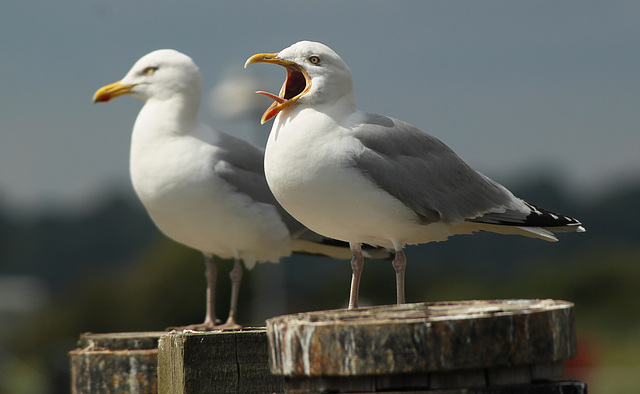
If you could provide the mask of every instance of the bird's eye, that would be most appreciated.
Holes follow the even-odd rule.
[[[143,70],[143,74],[148,75],[152,75],[158,68],[159,67],[147,67]]]
[[[312,64],[317,65],[319,64],[321,60],[320,59],[318,56],[310,56],[308,59]]]

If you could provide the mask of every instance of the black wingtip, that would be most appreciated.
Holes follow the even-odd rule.
[[[513,210],[500,213],[489,213],[477,218],[468,220],[472,222],[504,226],[532,227],[543,228],[553,232],[573,231],[580,232],[584,231],[584,228],[579,220],[566,215],[557,213],[541,208],[529,203],[522,201],[529,209],[529,213]]]
[[[559,227],[569,227],[573,226],[580,227],[584,230],[580,221],[567,215],[557,213],[541,208],[526,202],[524,203],[531,209],[531,213],[525,218],[525,222],[521,225],[527,226],[548,228]]]

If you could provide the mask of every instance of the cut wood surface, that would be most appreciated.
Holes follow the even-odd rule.
[[[484,377],[487,369],[493,371],[488,376],[495,380],[508,379],[510,374],[499,368],[517,366],[525,369],[528,376],[537,373],[556,375],[561,372],[561,361],[571,358],[576,354],[576,339],[573,318],[573,304],[563,301],[534,299],[530,300],[500,300],[423,303],[370,307],[353,310],[336,310],[301,313],[277,317],[267,320],[271,370],[275,374],[291,377],[316,376],[326,377],[434,373],[454,373],[458,371],[476,371]]]

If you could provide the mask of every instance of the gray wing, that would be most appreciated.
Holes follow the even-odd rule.
[[[277,209],[280,216],[292,235],[296,237],[307,231],[306,227],[293,218],[289,213],[284,210],[274,197],[268,186],[264,173],[264,150],[244,140],[220,132],[220,137],[216,144],[220,149],[218,156],[219,160],[216,164],[216,171],[219,176],[238,191],[249,196],[255,201],[272,205]]]
[[[500,210],[505,211],[503,215],[511,217],[524,216],[522,212],[511,209],[518,200],[505,188],[469,167],[448,147],[438,139],[408,124],[393,118],[371,114],[365,114],[365,121],[355,129],[355,136],[367,149],[354,158],[354,165],[381,188],[401,201],[415,212],[424,224],[441,221],[451,223],[474,219],[492,211]]]
[[[310,230],[290,215],[277,201],[268,187],[264,173],[264,150],[250,143],[226,134],[222,134],[216,144],[220,149],[218,156],[219,160],[216,165],[216,173],[239,192],[246,194],[256,201],[273,205],[277,210],[281,218],[287,227],[292,237],[324,245],[349,249],[348,243],[327,238]],[[390,256],[383,250],[370,250],[375,248],[364,248],[376,258],[386,258]]]

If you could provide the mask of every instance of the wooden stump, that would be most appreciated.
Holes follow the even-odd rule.
[[[141,332],[139,333],[120,333],[100,334],[86,333],[81,335],[79,342],[79,348],[69,352],[71,367],[71,393],[152,393],[157,392],[157,376],[156,372],[157,358],[157,345],[159,337],[166,332]]]
[[[268,361],[268,351],[266,330],[262,328],[235,331],[185,332],[172,332],[165,335],[159,340],[158,373],[158,381],[159,393],[174,394],[201,393],[270,393],[283,391],[283,378],[270,373]]]
[[[564,301],[544,300],[495,300],[409,304],[345,310],[321,311],[282,316],[267,320],[271,372],[285,377],[285,392],[372,392],[390,390],[440,392],[437,390],[452,389],[446,393],[587,393],[583,382],[551,382],[547,380],[562,376],[562,361],[576,356],[576,342],[572,304]]]

